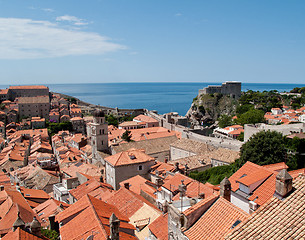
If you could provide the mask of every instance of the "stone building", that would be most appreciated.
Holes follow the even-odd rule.
[[[18,98],[18,110],[20,118],[25,117],[40,117],[48,119],[49,118],[50,106],[50,100],[48,95],[44,96],[28,97],[22,97]]]
[[[105,158],[106,176],[106,182],[112,186],[116,191],[120,187],[119,183],[134,176],[139,175],[147,179],[149,174],[150,169],[155,163],[155,159],[147,154],[142,150],[130,149],[130,150],[118,153],[114,155]]]
[[[49,96],[49,89],[48,87],[41,85],[37,85],[39,86],[10,86],[8,90],[8,99],[14,102],[15,98],[24,97],[32,97],[45,96]]]
[[[98,151],[107,151],[108,149],[108,125],[106,121],[105,120],[105,116],[103,112],[99,110],[97,110],[93,112],[93,123],[89,123],[90,131],[90,136],[88,133],[88,138],[91,139],[92,153],[92,158],[95,159],[99,159]]]
[[[232,81],[228,81],[224,83],[223,82],[221,86],[209,86],[203,89],[200,89],[199,91],[199,95],[204,94],[209,94],[220,93],[225,95],[229,95],[234,98],[238,100],[241,96],[241,82]]]

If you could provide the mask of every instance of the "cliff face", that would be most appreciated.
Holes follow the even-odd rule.
[[[196,126],[201,125],[202,121],[204,124],[208,122],[215,122],[222,114],[231,115],[235,114],[237,104],[236,100],[226,95],[216,93],[214,94],[203,94],[198,96],[194,99],[192,104],[186,115],[191,123],[192,126]]]

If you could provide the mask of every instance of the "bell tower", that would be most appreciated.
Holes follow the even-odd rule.
[[[105,117],[104,113],[100,110],[95,110],[93,113],[93,123],[91,123],[92,132],[91,141],[92,151],[93,157],[95,157],[97,153],[97,151],[104,151],[108,150],[108,125],[105,121]]]

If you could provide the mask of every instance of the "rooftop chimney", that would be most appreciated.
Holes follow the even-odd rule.
[[[19,227],[22,229],[26,228],[25,227],[25,222],[21,219],[20,214],[20,212],[18,208],[18,213],[17,218],[13,225],[13,231],[14,231]]]
[[[37,236],[41,236],[41,224],[37,219],[35,215],[33,219],[33,220],[30,225],[30,230],[32,234]]]
[[[110,226],[110,240],[119,240],[119,231],[120,221],[113,212],[109,220]]]
[[[226,177],[221,181],[220,186],[220,196],[221,196],[226,199],[226,200],[230,202],[231,192],[231,184],[228,178]]]
[[[156,179],[156,184],[158,188],[162,186],[163,184],[163,179],[159,178]]]
[[[4,186],[2,184],[0,187],[0,191],[4,191]]]
[[[286,169],[283,169],[277,174],[276,179],[276,186],[275,195],[279,197],[279,198],[283,198],[287,196],[292,190],[292,178],[289,173],[288,173]]]
[[[180,199],[185,196],[186,190],[187,190],[187,186],[184,184],[184,180],[181,180],[181,185],[180,183],[178,190],[179,188],[180,195]]]

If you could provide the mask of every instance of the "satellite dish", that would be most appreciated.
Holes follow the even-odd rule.
[[[95,236],[91,235],[89,236],[88,236],[86,240],[93,240],[93,237]]]

